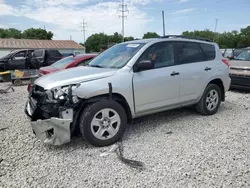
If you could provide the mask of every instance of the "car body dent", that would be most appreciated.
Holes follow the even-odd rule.
[[[87,67],[81,66],[83,67],[77,67],[60,71],[47,75],[41,77],[36,80],[34,84],[42,87],[46,90],[51,89],[55,87],[63,86],[73,84],[85,82],[89,81],[103,78],[111,76],[115,74],[116,70],[117,69],[109,69],[99,68]]]
[[[96,80],[89,81],[81,83],[81,84],[78,88],[74,90],[74,93],[79,97],[84,99],[88,99],[94,97],[107,94],[109,93],[109,88],[108,83],[111,83],[112,87],[112,93],[116,93],[119,94],[124,97],[129,106],[131,111],[132,117],[135,117],[134,104],[133,95],[132,80],[133,74],[130,73],[131,68],[129,67],[124,67],[111,76]]]

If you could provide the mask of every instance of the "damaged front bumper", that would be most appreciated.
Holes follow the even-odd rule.
[[[70,127],[73,121],[73,110],[72,108],[68,108],[59,112],[59,117],[52,117],[48,119],[39,119],[35,118],[36,114],[37,114],[41,113],[41,109],[38,109],[38,108],[35,101],[34,103],[34,99],[30,98],[29,99],[26,104],[25,108],[25,112],[31,121],[31,126],[35,134],[43,143],[53,145],[61,145],[70,142],[71,136],[71,134]]]

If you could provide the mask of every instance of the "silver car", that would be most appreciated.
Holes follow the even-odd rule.
[[[79,131],[86,141],[95,146],[104,146],[112,144],[121,138],[128,124],[132,119],[149,114],[181,107],[186,106],[196,106],[197,111],[204,115],[212,115],[216,113],[220,105],[221,101],[225,101],[225,93],[229,88],[231,81],[229,75],[228,61],[224,60],[217,44],[203,40],[188,39],[178,36],[168,36],[161,38],[131,41],[115,45],[102,53],[90,62],[89,66],[85,67],[79,67],[57,72],[37,79],[30,91],[28,100],[25,109],[26,113],[30,119],[32,128],[37,137],[47,144],[60,145],[69,142],[72,135]]]

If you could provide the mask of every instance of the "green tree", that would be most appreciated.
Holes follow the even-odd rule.
[[[18,39],[22,38],[22,34],[21,31],[14,28],[4,29],[0,28],[0,38],[13,38]]]
[[[128,37],[124,37],[124,42],[129,41],[135,40],[134,37],[130,36]]]
[[[109,42],[109,36],[103,33],[99,33],[94,34],[87,38],[86,43],[85,41],[86,52],[99,52],[101,47],[104,45],[106,45],[107,46]]]
[[[53,36],[53,33],[51,31],[47,31],[43,29],[39,28],[38,29],[34,28],[30,28],[28,29],[24,31],[23,30],[22,38],[29,39],[35,39],[48,40],[52,40]]]
[[[143,39],[152,38],[157,38],[160,36],[155,32],[148,32],[143,35]]]

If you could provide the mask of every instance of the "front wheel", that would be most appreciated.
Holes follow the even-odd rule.
[[[198,103],[197,102],[196,108],[198,112],[204,115],[212,115],[216,113],[217,112],[221,102],[221,90],[217,85],[213,84],[209,84],[206,88],[204,92],[202,97]]]
[[[80,126],[80,131],[85,140],[91,144],[97,146],[105,146],[113,144],[121,138],[125,130],[127,123],[127,118],[126,113],[122,106],[118,103],[114,101],[110,100],[104,100],[91,104],[84,109],[81,115],[80,123],[79,128]]]

